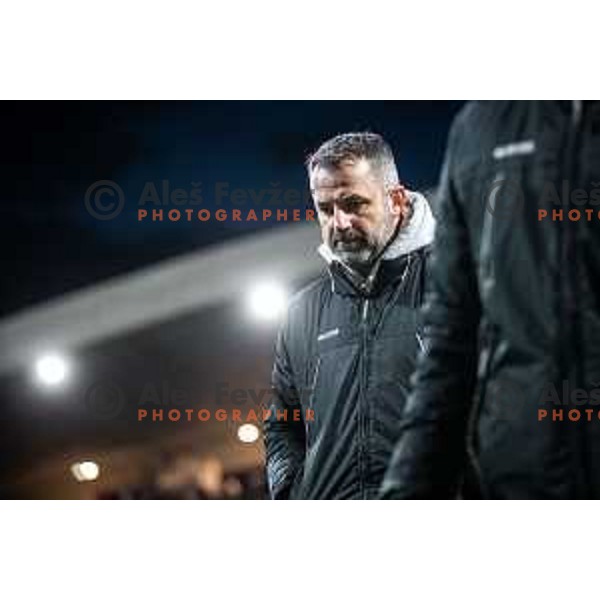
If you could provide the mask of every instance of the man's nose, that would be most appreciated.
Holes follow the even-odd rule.
[[[333,220],[334,226],[336,230],[344,230],[348,229],[352,226],[352,222],[351,215],[340,208],[336,206],[334,206]]]

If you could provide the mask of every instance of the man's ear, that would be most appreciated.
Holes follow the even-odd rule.
[[[410,203],[408,193],[405,187],[399,184],[390,189],[388,192],[391,200],[391,208],[394,215],[400,216],[402,221],[408,217],[410,210]]]

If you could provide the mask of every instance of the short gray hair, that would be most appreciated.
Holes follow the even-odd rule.
[[[386,184],[391,185],[397,185],[399,181],[396,163],[391,148],[381,135],[369,132],[355,132],[340,134],[326,141],[313,153],[307,158],[306,165],[310,174],[316,167],[329,168],[338,168],[342,162],[366,159],[382,175]]]

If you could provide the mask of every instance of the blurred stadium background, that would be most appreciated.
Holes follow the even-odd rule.
[[[298,207],[310,207],[302,163],[308,152],[326,138],[342,131],[369,129],[383,134],[396,150],[401,176],[415,190],[429,188],[436,183],[448,127],[461,102],[46,102],[4,102],[0,118],[5,136],[2,154],[3,187],[1,253],[4,286],[0,308],[0,493],[3,498],[265,498],[264,450],[259,429],[228,421],[168,420],[168,410],[257,408],[248,395],[268,389],[275,335],[285,300],[322,269],[315,251],[319,241],[316,224],[275,222],[139,222],[136,217],[137,203],[145,183],[168,181],[171,188],[190,189],[191,182],[203,182],[202,208],[233,208],[234,204],[218,204],[211,192],[220,181],[233,188],[258,190],[274,186],[298,191],[304,200]],[[125,197],[124,209],[112,219],[99,219],[86,208],[84,197],[91,184],[102,179],[117,182]],[[163,421],[138,420],[138,408],[164,409]]]

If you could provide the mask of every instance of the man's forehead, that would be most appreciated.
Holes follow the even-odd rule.
[[[344,161],[338,165],[329,167],[319,166],[315,167],[311,172],[310,177],[310,187],[313,192],[325,192],[351,188],[373,178],[373,174],[371,165],[365,158],[360,159]]]

